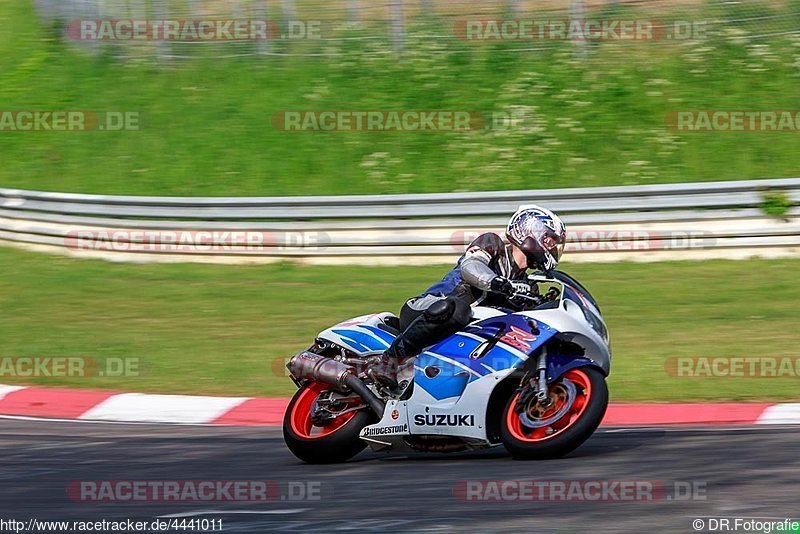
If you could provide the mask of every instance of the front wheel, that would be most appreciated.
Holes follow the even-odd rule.
[[[567,372],[557,381],[549,385],[549,399],[543,403],[524,390],[515,392],[508,401],[503,416],[501,427],[501,438],[504,445],[515,458],[524,459],[554,458],[562,456],[577,448],[594,433],[604,416],[608,405],[608,389],[603,375],[598,369],[591,367],[580,367]]]
[[[364,449],[366,444],[359,436],[362,429],[373,421],[374,415],[367,410],[347,411],[348,406],[342,406],[342,414],[322,426],[318,426],[312,417],[318,398],[326,388],[318,383],[313,383],[301,388],[290,401],[283,422],[283,432],[285,443],[293,454],[302,461],[309,463],[334,463],[343,462],[354,456]]]

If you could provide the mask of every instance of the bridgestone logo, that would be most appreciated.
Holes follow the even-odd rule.
[[[407,424],[402,425],[388,426],[384,427],[374,428],[367,428],[364,430],[363,437],[370,437],[375,436],[395,434],[405,433],[409,430]]]

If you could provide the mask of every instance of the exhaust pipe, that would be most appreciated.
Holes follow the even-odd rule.
[[[352,367],[330,358],[306,351],[304,351],[291,358],[287,365],[288,369],[292,376],[298,380],[310,380],[325,383],[344,390],[349,389],[355,392],[366,402],[379,418],[383,417],[385,406],[384,402],[373,393],[354,373]]]

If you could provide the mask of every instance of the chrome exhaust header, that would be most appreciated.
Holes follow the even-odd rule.
[[[307,351],[303,351],[290,359],[287,365],[287,367],[292,376],[299,380],[309,380],[321,382],[342,388],[345,387],[345,379],[347,375],[353,373],[354,368],[328,357],[312,353]]]
[[[287,364],[287,368],[293,377],[299,381],[309,380],[328,384],[342,390],[352,390],[366,402],[379,418],[382,418],[385,408],[385,403],[370,390],[357,376],[353,367],[328,357],[312,353],[308,351],[304,351],[291,358]]]

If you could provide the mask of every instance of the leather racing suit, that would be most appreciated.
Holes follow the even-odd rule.
[[[513,307],[504,295],[492,292],[492,283],[498,276],[511,281],[525,278],[526,269],[518,267],[512,255],[511,245],[505,244],[500,236],[494,233],[484,233],[472,241],[454,268],[445,275],[443,279],[432,286],[419,296],[406,301],[400,313],[400,328],[403,332],[385,352],[385,356],[392,359],[395,365],[420,354],[423,349],[445,339],[468,324],[472,315],[472,304],[477,302],[487,306]]]

